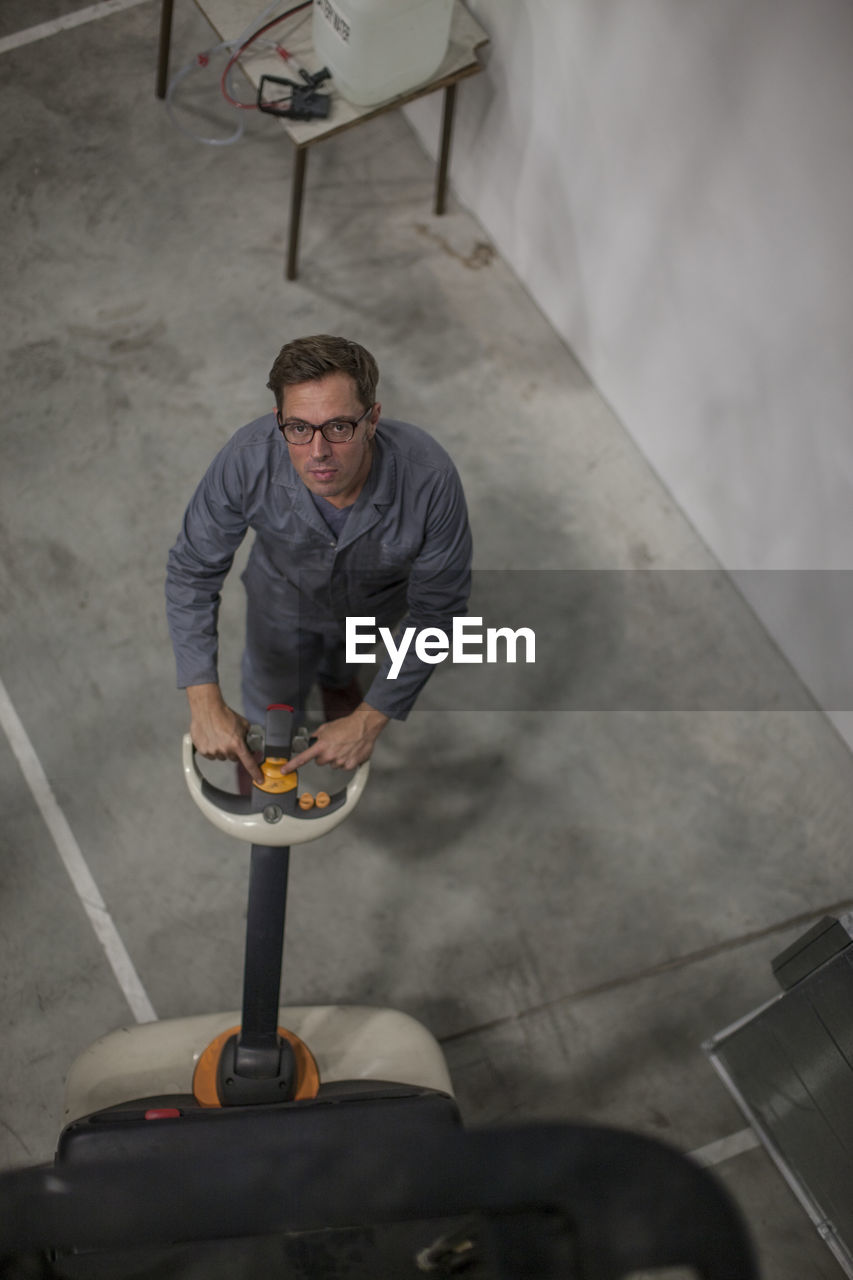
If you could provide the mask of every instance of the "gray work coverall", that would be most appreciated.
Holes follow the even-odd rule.
[[[218,681],[218,612],[221,586],[247,530],[256,534],[243,579],[247,594],[247,632],[241,672],[244,712],[250,720],[263,722],[265,708],[272,702],[289,702],[301,711],[314,677],[331,686],[346,684],[352,673],[343,664],[345,618],[374,616],[377,626],[438,627],[450,635],[453,617],[465,614],[470,587],[471,541],[464,495],[456,469],[444,449],[421,428],[387,418],[378,421],[371,471],[337,540],[292,465],[273,413],[241,428],[215,457],[187,508],[180,534],[169,555],[166,589],[168,622],[176,658],[178,687]],[[396,679],[389,679],[390,658],[378,647],[378,666],[362,668],[375,675],[365,697],[370,705],[394,719],[405,719],[432,670],[410,650]]]

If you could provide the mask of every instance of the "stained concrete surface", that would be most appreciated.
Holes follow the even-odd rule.
[[[742,1119],[700,1052],[701,1041],[774,994],[768,961],[815,917],[852,896],[846,856],[853,819],[850,755],[752,618],[596,392],[463,208],[431,217],[432,169],[401,116],[392,114],[316,148],[310,156],[299,280],[282,280],[291,154],[272,121],[248,118],[245,140],[229,149],[200,146],[174,128],[152,90],[159,6],[152,2],[2,56],[0,108],[3,124],[2,465],[0,472],[0,673],[156,1010],[164,1018],[239,1004],[246,853],[209,829],[186,797],[178,763],[186,709],[177,693],[162,608],[163,565],[188,496],[211,455],[237,426],[268,409],[268,366],[283,340],[315,330],[349,333],[378,354],[384,410],[430,428],[455,457],[467,489],[480,573],[550,570],[558,593],[571,569],[589,573],[588,590],[567,633],[518,707],[472,706],[439,671],[414,714],[379,740],[371,786],[351,822],[293,857],[284,999],[394,1004],[420,1018],[443,1040],[464,1114],[473,1123],[559,1116],[625,1125],[692,1150],[742,1127]],[[0,741],[4,817],[0,944],[6,1072],[0,1096],[0,1162],[49,1159],[58,1129],[64,1073],[77,1051],[130,1016],[6,742]],[[762,1150],[731,1159],[721,1171],[754,1223],[768,1276],[783,1280],[839,1271]],[[659,632],[661,599],[641,596],[621,614],[604,572],[691,571],[703,588],[678,595],[675,631]],[[236,699],[242,601],[234,574],[221,611],[223,684]],[[212,81],[188,81],[182,120],[208,132],[231,130]],[[176,12],[175,64],[215,42],[193,5]],[[77,6],[4,7],[2,35]],[[690,706],[672,705],[677,682],[702,695]],[[568,710],[552,710],[566,687],[581,691]],[[601,710],[601,691],[616,688],[622,697]]]

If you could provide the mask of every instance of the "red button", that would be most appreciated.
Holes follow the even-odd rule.
[[[157,1120],[173,1118],[178,1118],[183,1114],[179,1109],[166,1107],[167,1108],[153,1108],[146,1111],[144,1118],[147,1120]]]

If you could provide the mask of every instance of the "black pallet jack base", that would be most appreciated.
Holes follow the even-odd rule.
[[[692,1267],[703,1280],[755,1280],[758,1275],[747,1230],[726,1192],[709,1172],[659,1141],[612,1129],[565,1124],[465,1131],[458,1125],[450,1100],[391,1098],[384,1102],[295,1105],[282,1125],[227,1109],[215,1122],[158,1121],[162,1148],[130,1158],[126,1147],[116,1158],[78,1160],[0,1175],[0,1274],[7,1280],[29,1277],[183,1277],[187,1280],[280,1275],[296,1280],[402,1280],[462,1273],[470,1280],[610,1280],[657,1268]],[[47,1243],[53,1247],[53,1269],[22,1270]]]

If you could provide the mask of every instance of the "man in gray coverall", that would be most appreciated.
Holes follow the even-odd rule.
[[[410,648],[395,679],[390,678],[391,657],[381,663],[364,698],[345,659],[345,618],[375,617],[375,626],[439,627],[449,635],[454,617],[465,613],[470,586],[471,540],[463,489],[450,457],[427,433],[410,424],[382,418],[375,395],[378,372],[375,360],[361,345],[342,338],[320,335],[286,343],[274,363],[268,384],[275,396],[276,410],[240,429],[214,459],[187,508],[179,537],[170,552],[166,588],[168,621],[176,658],[179,687],[186,688],[191,712],[191,736],[203,756],[238,761],[256,781],[263,777],[244,739],[250,720],[263,723],[266,706],[283,701],[302,711],[313,680],[320,683],[327,722],[318,727],[316,742],[288,763],[295,770],[310,759],[349,770],[368,758],[388,719],[405,719],[432,670]],[[221,586],[248,528],[256,536],[243,577],[247,595],[246,643],[242,661],[243,718],[226,704],[219,688],[217,620]]]

